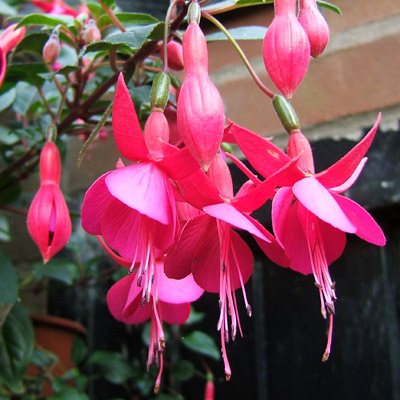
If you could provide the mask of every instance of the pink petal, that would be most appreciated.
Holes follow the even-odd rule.
[[[187,177],[195,172],[200,169],[200,165],[195,160],[187,148],[183,148],[170,153],[167,155],[165,155],[163,159],[159,161],[159,165],[164,169],[167,174],[169,178],[176,180],[182,179]]]
[[[175,246],[169,251],[165,260],[164,270],[167,277],[175,279],[182,279],[191,273],[193,268],[198,265],[202,268],[210,267],[215,270],[220,264],[220,252],[217,228],[215,219],[205,215],[190,219],[185,225]]]
[[[108,245],[103,238],[99,235],[97,235],[97,238],[102,246],[105,250],[116,263],[126,268],[130,268],[132,264],[132,261],[121,257],[116,254]]]
[[[113,196],[129,207],[163,224],[173,224],[175,216],[172,189],[168,180],[164,172],[158,168],[154,162],[144,162],[131,165],[111,172],[105,179],[106,185],[112,196]]]
[[[246,283],[250,277],[253,271],[254,258],[252,253],[245,241],[240,237],[238,233],[229,228],[229,234],[230,236],[228,246],[228,259],[224,260],[225,268],[230,277],[232,290],[235,290],[241,287],[241,280],[239,276],[238,268],[242,277],[242,282]],[[193,275],[197,283],[207,291],[218,293],[220,290],[220,277],[222,265],[222,261],[217,265],[213,266],[209,264],[203,265],[195,265],[193,268]]]
[[[124,157],[132,161],[141,161],[149,159],[148,151],[141,128],[131,97],[124,81],[123,73],[120,73],[115,95],[112,116],[112,122],[115,140],[119,150]]]
[[[189,316],[191,310],[190,303],[176,304],[170,304],[162,302],[159,303],[161,311],[161,317],[164,322],[171,324],[181,324],[185,323]]]
[[[309,177],[301,180],[294,184],[293,188],[293,192],[297,198],[303,205],[306,208],[320,219],[345,232],[355,233],[356,228],[350,220],[342,210],[338,204],[329,192],[318,180],[313,177]]]
[[[340,186],[349,179],[360,163],[362,159],[371,145],[377,131],[381,119],[381,115],[380,113],[373,127],[363,139],[350,151],[332,166],[318,174],[316,176],[323,186],[330,188]]]
[[[356,169],[355,169],[353,173],[348,180],[339,186],[331,188],[329,190],[337,193],[341,193],[349,189],[354,183],[358,178],[364,167],[367,160],[367,156],[360,161],[360,162]]]
[[[335,199],[346,215],[356,228],[355,234],[364,240],[370,243],[380,246],[384,246],[386,242],[384,234],[379,226],[368,212],[363,208],[359,205],[353,201],[347,198],[333,193]]]
[[[223,221],[229,224],[238,229],[242,229],[259,238],[267,242],[270,242],[270,239],[265,236],[254,224],[252,218],[242,213],[235,208],[232,204],[228,203],[222,203],[218,204],[204,207],[204,211],[209,215],[213,217]]]
[[[238,145],[250,163],[263,177],[267,178],[290,161],[290,158],[280,149],[269,140],[262,137],[234,123],[230,126],[230,132],[235,138]]]
[[[179,304],[192,302],[197,300],[203,294],[204,290],[197,285],[193,278],[191,274],[187,275],[185,278],[177,280],[168,278],[162,270],[158,277],[158,296],[160,300],[168,303],[175,304]]]
[[[107,204],[112,198],[105,183],[105,178],[111,172],[108,172],[97,179],[88,190],[85,195],[82,206],[81,216],[82,220],[81,223],[86,232],[93,235],[101,235],[101,224],[103,212]]]

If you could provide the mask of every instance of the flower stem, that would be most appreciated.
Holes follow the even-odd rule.
[[[214,17],[206,11],[202,11],[202,16],[207,19],[211,22],[226,35],[228,39],[234,47],[237,52],[248,70],[251,76],[257,85],[266,95],[272,99],[274,97],[274,93],[265,86],[260,79],[252,67],[246,56],[243,51],[235,40],[224,26]]]

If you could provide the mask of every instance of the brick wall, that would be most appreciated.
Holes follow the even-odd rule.
[[[342,10],[343,15],[339,16],[332,12],[323,10],[331,30],[331,40],[325,53],[317,60],[311,60],[310,67],[305,79],[295,94],[292,103],[299,116],[304,131],[313,139],[329,136],[357,136],[361,128],[372,124],[380,110],[383,114],[382,126],[395,126],[400,116],[400,1],[396,0],[383,0],[378,3],[371,0],[337,0],[333,2]],[[226,42],[214,42],[209,44],[211,77],[220,89],[225,105],[227,116],[250,129],[267,136],[274,134],[278,142],[282,129],[268,99],[255,85],[232,47]],[[223,21],[228,27],[244,25],[268,25],[273,16],[273,8],[270,4],[241,10],[230,14]],[[242,41],[243,48],[258,74],[269,87],[274,88],[267,76],[261,55],[262,41]]]

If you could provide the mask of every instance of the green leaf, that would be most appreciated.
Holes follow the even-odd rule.
[[[140,25],[149,24],[153,24],[158,22],[157,19],[148,14],[140,13],[116,13],[115,15],[121,23],[126,24],[131,24],[135,25],[142,24]],[[103,29],[114,24],[111,20],[108,15],[103,15],[97,20],[97,25],[99,29]]]
[[[108,7],[112,7],[111,8],[115,5],[115,1],[113,0],[102,0],[103,4],[104,4]]]
[[[220,352],[217,347],[212,337],[208,335],[201,331],[194,331],[182,338],[182,342],[186,347],[195,352],[204,355],[208,356],[216,360],[220,360]]]
[[[106,51],[110,50],[113,45],[123,46],[127,46],[135,51],[141,48],[146,41],[147,40],[161,40],[163,36],[164,23],[158,23],[156,24],[152,24],[141,26],[136,27],[135,30],[119,33],[112,35],[107,38],[97,42],[95,42],[87,46],[86,52],[99,51]]]
[[[28,51],[40,55],[42,54],[43,47],[49,38],[49,34],[42,32],[37,32],[30,34],[26,35],[18,44],[14,52]]]
[[[69,261],[62,260],[52,259],[45,266],[38,263],[34,265],[33,272],[34,278],[38,280],[45,278],[49,278],[57,280],[66,284],[71,285],[75,280],[79,278],[79,269],[77,265]]]
[[[14,132],[11,131],[8,127],[1,125],[0,126],[0,143],[3,144],[10,146],[14,144],[20,140],[19,136]]]
[[[252,5],[269,4],[273,4],[274,2],[274,0],[237,0],[235,1],[236,5]]]
[[[103,8],[99,5],[94,3],[88,3],[86,4],[91,13],[91,14],[96,20],[99,19],[100,16],[105,14],[105,12]]]
[[[193,377],[195,372],[195,368],[193,364],[189,361],[185,360],[179,360],[178,362],[173,364],[171,369],[171,373],[174,379],[178,380],[179,381],[184,381],[189,380]]]
[[[318,6],[323,7],[327,9],[336,13],[341,16],[342,14],[341,9],[336,6],[335,5],[325,1],[319,0],[317,0],[317,2]]]
[[[31,14],[26,16],[19,22],[17,27],[36,25],[41,26],[46,26],[52,28],[56,27],[58,25],[65,25],[63,26],[73,25],[74,18],[70,16],[63,16],[57,15],[57,17],[38,13],[36,14]]]
[[[86,358],[88,354],[88,349],[85,342],[81,337],[77,336],[76,335],[71,352],[71,359],[74,365],[78,365],[82,363]]]
[[[41,74],[37,74],[44,79],[50,81],[57,75],[62,75],[67,76],[68,74],[77,70],[79,70],[79,67],[75,66],[68,65],[54,72],[40,73]]]
[[[10,241],[11,237],[8,220],[7,219],[4,215],[0,213],[0,241],[2,241],[6,242]],[[0,250],[0,255],[1,253],[1,248]],[[1,287],[1,282],[0,285]],[[1,276],[1,272],[0,274]],[[0,295],[1,297],[1,293]]]
[[[267,29],[266,27],[258,26],[246,26],[242,27],[234,28],[227,30],[235,40],[263,40],[266,33]],[[219,31],[206,36],[207,41],[213,41],[228,40],[227,36],[223,32]]]
[[[9,314],[3,326],[0,336],[0,380],[14,393],[21,393],[23,389],[23,377],[32,357],[34,349],[34,336],[32,324],[25,309],[20,304],[16,303]]]
[[[16,96],[16,92],[14,88],[13,88],[8,91],[0,96],[0,112],[3,111],[9,107],[14,101]]]
[[[14,182],[15,177],[10,174],[6,176],[0,181],[0,204],[7,204],[11,203],[16,200],[19,196],[21,192],[21,186],[19,182],[17,183]]]
[[[21,115],[26,115],[37,93],[36,88],[29,84],[25,82],[19,82],[16,86],[16,97],[13,106],[14,111],[15,111]]]
[[[70,387],[64,387],[62,391],[53,396],[47,397],[48,400],[89,400],[89,398],[86,394],[81,392],[74,388]]]
[[[44,79],[37,75],[48,71],[43,63],[37,63],[23,62],[25,63],[13,64],[9,65],[7,69],[7,73],[6,77],[8,83],[16,83],[24,81],[33,85],[34,86],[40,86],[44,83]]]
[[[203,320],[205,316],[205,313],[196,311],[193,307],[191,307],[191,311],[188,319],[185,323],[185,325],[192,325],[199,322]]]
[[[122,353],[113,352],[109,351],[95,351],[89,359],[88,363],[92,365],[96,365],[99,369],[104,378],[113,383],[118,384],[123,383],[129,379],[134,376],[134,371],[132,365],[123,359]]]
[[[0,249],[0,303],[13,303],[16,301],[18,293],[18,286],[17,275],[15,270],[12,264],[1,248]]]
[[[0,15],[15,15],[17,11],[16,10],[14,7],[12,7],[5,2],[4,0],[0,0]]]

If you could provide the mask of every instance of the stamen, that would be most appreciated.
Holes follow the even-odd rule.
[[[326,362],[328,359],[330,355],[331,349],[332,340],[333,332],[333,314],[330,314],[329,317],[329,325],[327,343],[326,348],[322,357],[322,362]]]

